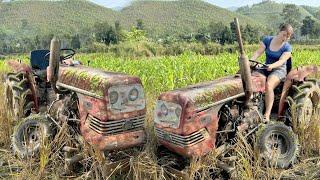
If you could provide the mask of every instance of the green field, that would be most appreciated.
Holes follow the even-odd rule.
[[[132,75],[140,76],[148,96],[157,96],[162,92],[191,85],[200,82],[217,79],[218,78],[227,75],[235,74],[239,69],[238,64],[238,55],[235,53],[232,54],[228,53],[224,53],[214,56],[203,56],[190,53],[186,53],[179,56],[163,57],[139,59],[127,59],[104,56],[104,54],[85,54],[77,55],[76,59],[81,60],[85,65],[90,59],[90,66],[103,69],[109,71],[123,72]],[[293,53],[293,66],[300,66],[310,64],[315,64],[320,65],[320,51],[301,50]],[[263,61],[263,56],[260,60]],[[250,51],[248,55],[252,54]]]
[[[204,56],[191,53],[184,53],[183,55],[171,57],[159,57],[140,59],[125,59],[111,56],[98,53],[100,54],[78,54],[75,58],[81,61],[86,65],[90,60],[90,66],[110,71],[122,72],[140,77],[145,89],[148,107],[147,119],[148,123],[146,124],[149,136],[149,140],[145,147],[145,149],[133,162],[135,168],[133,171],[135,179],[140,179],[142,174],[149,176],[149,179],[162,179],[163,168],[156,166],[156,160],[153,153],[156,146],[154,142],[152,116],[153,116],[154,104],[159,94],[166,91],[191,85],[200,82],[211,80],[236,73],[239,69],[237,63],[237,53],[224,53],[214,56]],[[0,141],[0,162],[5,161],[9,162],[16,167],[23,169],[19,171],[9,173],[11,178],[34,177],[39,178],[43,177],[54,178],[58,178],[58,170],[61,166],[62,161],[53,154],[50,156],[50,160],[42,161],[38,162],[33,160],[25,164],[23,160],[16,159],[10,152],[10,135],[13,123],[8,120],[9,115],[5,113],[6,109],[2,102],[0,105],[0,137],[3,137]],[[250,160],[251,150],[245,142],[236,149],[237,153],[240,153],[241,157],[237,162],[239,175],[245,179],[249,179],[264,178],[262,179],[278,178],[283,175],[291,173],[298,168],[309,168],[310,172],[319,167],[319,161],[318,154],[313,152],[315,160],[309,161],[308,157],[302,156],[303,161],[292,169],[279,171],[271,168],[260,166],[260,161],[256,162]],[[294,67],[309,64],[315,64],[320,65],[320,51],[299,50],[294,52],[293,57],[293,63]],[[204,168],[215,163],[214,156],[211,155],[203,159],[197,159],[192,162],[195,168],[199,167]],[[3,73],[6,69],[4,62],[9,59],[21,59],[24,61],[28,61],[27,55],[7,57],[5,61],[0,61],[0,71]],[[2,173],[6,172],[4,167],[0,167],[0,179]],[[308,174],[303,174],[299,177],[309,177]],[[4,91],[1,85],[0,92]],[[248,55],[253,54],[250,51]],[[301,152],[305,152],[303,148]]]

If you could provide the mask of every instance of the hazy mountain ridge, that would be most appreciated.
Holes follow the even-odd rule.
[[[239,17],[242,24],[261,25],[250,18],[227,10],[202,1],[196,0],[174,1],[169,2],[159,1],[136,1],[120,10],[113,10],[93,3],[89,1],[79,0],[57,1],[27,1],[2,2],[0,5],[0,28],[4,29],[8,32],[15,34],[26,34],[61,33],[73,34],[78,32],[82,29],[92,27],[95,22],[108,21],[112,26],[116,20],[120,21],[122,27],[126,29],[136,25],[137,19],[142,19],[149,34],[155,36],[176,33],[193,32],[198,30],[199,28],[207,26],[211,22],[222,22],[227,25],[232,21],[234,17]]]

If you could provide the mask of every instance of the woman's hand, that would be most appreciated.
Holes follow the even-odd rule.
[[[274,67],[273,67],[271,63],[269,66],[268,64],[267,71],[272,71]]]

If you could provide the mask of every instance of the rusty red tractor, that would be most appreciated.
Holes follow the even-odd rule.
[[[265,77],[259,76],[255,71],[260,68],[265,68],[265,64],[253,61],[251,66],[244,53],[239,26],[237,32],[241,55],[239,59],[240,72],[235,75],[224,77],[219,79],[190,86],[162,93],[158,98],[154,115],[155,130],[160,146],[158,153],[159,157],[169,156],[174,159],[175,157],[177,163],[167,168],[173,172],[184,177],[186,173],[188,162],[190,158],[203,156],[214,150],[215,150],[221,159],[228,159],[223,157],[227,155],[232,145],[237,137],[238,132],[242,133],[244,137],[255,136],[257,145],[261,156],[267,163],[276,165],[277,167],[286,168],[296,161],[299,149],[297,136],[292,132],[292,119],[290,112],[289,103],[296,103],[298,108],[298,123],[305,124],[311,120],[312,110],[318,107],[319,99],[320,95],[319,86],[316,79],[308,79],[308,77],[317,73],[318,71],[317,67],[312,65],[293,70],[289,74],[286,83],[289,88],[287,92],[287,100],[285,105],[286,113],[286,118],[281,122],[273,120],[267,124],[263,123],[264,98],[266,82]],[[233,164],[219,159],[217,165],[228,171],[232,171],[235,168],[227,165]],[[280,86],[275,91],[275,101],[273,111],[277,109],[282,91]],[[273,151],[276,151],[276,156],[272,155]],[[260,63],[262,66],[255,66]],[[186,162],[183,166],[181,162]]]
[[[66,145],[61,149],[70,155],[65,158],[67,164],[77,163],[83,159],[81,148],[81,142],[84,141],[100,151],[105,152],[106,156],[110,155],[118,150],[126,149],[139,146],[143,144],[145,140],[144,124],[146,109],[143,87],[140,78],[120,73],[108,72],[83,66],[78,63],[62,63],[74,56],[75,51],[68,49],[60,49],[60,42],[54,38],[51,42],[51,46],[50,50],[38,50],[31,52],[30,66],[26,64],[16,61],[8,61],[8,64],[12,71],[6,75],[6,100],[17,122],[12,138],[13,149],[18,156],[23,157],[38,155],[41,143],[41,137],[45,136],[52,139],[63,125],[67,124],[70,133],[77,141],[72,145]],[[109,162],[114,164],[118,162]]]

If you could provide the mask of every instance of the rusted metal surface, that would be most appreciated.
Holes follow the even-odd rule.
[[[141,84],[141,80],[138,77],[126,75],[126,74],[112,72],[108,72],[97,69],[92,68],[79,65],[80,66],[67,66],[61,65],[60,67],[59,78],[58,82],[71,86],[84,90],[94,93],[100,96],[105,96],[109,87],[117,85],[140,84]]]
[[[218,123],[219,119],[218,114],[222,104],[218,104],[215,106],[208,106],[214,103],[218,102],[233,96],[240,95],[244,96],[244,93],[240,76],[230,76],[208,82],[198,84],[184,88],[167,92],[160,95],[159,100],[170,102],[178,104],[182,107],[182,111],[180,119],[180,124],[178,128],[173,128],[165,125],[165,123],[155,123],[155,128],[162,131],[159,142],[169,149],[180,154],[188,157],[199,156],[203,156],[215,148],[216,134],[218,127]],[[205,128],[208,133],[205,138],[198,143],[185,146],[180,143],[174,143],[174,134],[181,136],[188,136],[201,130]],[[265,92],[265,78],[254,74],[251,77],[253,88],[253,92]]]
[[[19,72],[28,74],[32,72],[31,67],[28,65],[24,63],[21,63],[15,60],[10,60],[6,62],[8,63],[7,64],[14,73],[18,73]]]
[[[100,150],[110,150],[125,149],[131,147],[137,146],[144,143],[146,138],[146,136],[144,130],[141,130],[112,135],[105,135],[101,133],[99,133],[95,131],[90,128],[90,122],[86,117],[82,117],[81,119],[81,123],[80,127],[81,133],[86,141],[93,146],[97,147]]]
[[[103,99],[99,99],[87,96],[80,94],[78,94],[81,125],[80,124],[81,133],[84,137],[84,139],[92,145],[97,147],[101,150],[109,150],[124,149],[130,147],[136,146],[144,143],[146,138],[144,130],[144,125],[140,121],[136,122],[134,119],[145,115],[146,109],[130,112],[118,114],[113,114],[108,110],[107,105],[107,101]],[[110,124],[117,125],[117,129],[112,128],[104,124]],[[112,134],[111,132],[105,132],[105,130],[113,130],[117,133]],[[95,122],[91,122],[90,116],[96,120]],[[120,122],[123,124],[122,127],[118,126]],[[139,126],[139,130],[135,129],[138,124]],[[128,124],[135,126],[133,127],[128,127]],[[101,129],[102,131],[98,133],[97,129]],[[93,128],[92,123],[96,124]],[[98,126],[102,128],[94,128]],[[137,131],[132,131],[133,128]]]
[[[242,83],[240,77],[233,76],[229,76],[223,78],[212,81],[201,83],[184,88],[166,92],[161,94],[159,98],[160,99],[165,101],[174,102],[181,105],[183,107],[188,104],[189,106],[198,107],[204,107],[209,104],[222,100],[228,97],[243,93]],[[252,79],[253,89],[254,92],[264,92],[265,88],[265,78],[254,75],[252,75]]]
[[[304,81],[305,78],[311,75],[317,75],[315,74],[319,73],[319,67],[315,65],[307,65],[309,66],[304,66],[296,68],[290,71],[288,75],[287,76],[287,80],[292,81],[297,81],[301,82]]]
[[[182,107],[181,123],[186,123],[187,119],[189,119],[194,116],[199,108],[205,109],[209,105],[216,102],[226,99],[226,98],[238,95],[244,93],[242,86],[241,79],[240,77],[230,76],[216,80],[198,84],[184,88],[166,92],[161,94],[158,99],[163,101],[172,102],[178,104]],[[265,78],[257,75],[252,75],[252,79],[253,89],[254,92],[265,92]],[[181,132],[175,132],[178,133],[183,133]],[[192,133],[191,131],[187,133]],[[185,126],[185,124],[182,125]]]
[[[134,108],[137,106],[132,106],[126,111],[115,113],[110,105],[108,89],[113,88],[114,91],[119,90],[120,94],[122,89],[114,89],[118,86],[121,87],[125,85],[134,87],[138,85],[142,87],[140,78],[120,73],[107,72],[97,69],[81,66],[60,66],[59,79],[57,84],[65,84],[64,88],[73,87],[71,90],[77,92],[80,117],[80,127],[81,133],[87,142],[101,150],[109,150],[124,149],[142,144],[146,140],[144,129],[144,118],[146,111],[145,104],[143,104],[143,108]],[[139,103],[145,103],[144,94],[143,93],[142,101],[136,102]],[[128,99],[128,97],[122,97],[118,99]],[[143,116],[142,121],[140,117]]]
[[[240,26],[238,20],[238,18],[235,18],[234,20],[236,27],[237,40],[239,45],[240,53],[239,61],[240,67],[241,76],[243,88],[245,92],[245,102],[244,104],[246,108],[249,104],[250,99],[252,96],[253,92],[252,88],[251,73],[248,58],[246,57],[243,45],[241,34]]]
[[[104,99],[99,99],[87,96],[80,94],[76,94],[78,95],[79,103],[79,109],[81,116],[85,116],[88,114],[90,114],[96,118],[102,121],[117,120],[126,119],[145,115],[146,113],[146,108],[141,110],[123,113],[117,114],[113,114],[107,107],[107,101]]]
[[[213,144],[214,139],[210,137],[197,144],[190,146],[184,147],[176,145],[173,144],[167,141],[160,139],[159,138],[159,143],[163,145],[170,150],[186,157],[193,157],[202,156],[209,153],[211,151],[215,148],[214,143]]]

